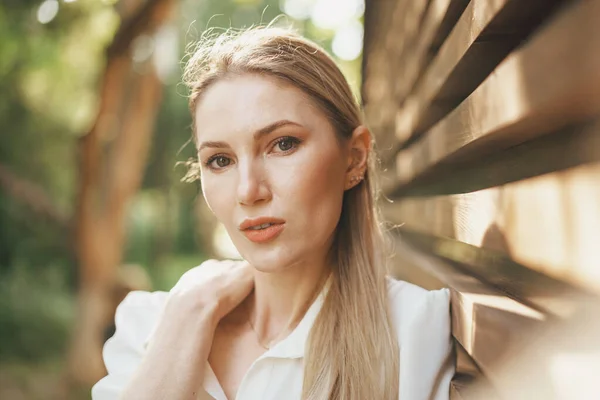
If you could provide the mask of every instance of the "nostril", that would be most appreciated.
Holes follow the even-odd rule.
[[[237,198],[239,204],[244,205],[254,205],[267,201],[271,198],[270,190],[264,179],[255,173],[247,173],[240,176],[240,180],[238,185]]]

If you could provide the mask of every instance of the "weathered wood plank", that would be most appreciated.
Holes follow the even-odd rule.
[[[407,281],[422,287],[428,290],[434,290],[444,288],[445,284],[432,274],[422,270],[418,264],[414,264],[414,259],[406,259],[401,253],[395,252],[389,261],[390,269],[390,274],[396,279]]]
[[[450,386],[450,400],[479,400],[483,399],[488,400],[499,400],[498,394],[495,389],[491,386],[483,376],[478,379],[474,379],[471,377],[458,374],[452,379]],[[485,390],[485,397],[481,397],[480,393]],[[475,387],[477,391],[473,390]]]
[[[506,361],[495,366],[491,374],[495,379],[495,387],[503,399],[520,400],[540,399],[549,400],[584,399],[596,399],[598,395],[598,378],[600,371],[600,303],[590,303],[581,305],[580,311],[571,318],[544,325],[542,330],[528,333],[524,338],[526,345],[506,357]],[[488,399],[488,391],[484,388],[480,388],[475,381],[468,389],[470,395],[474,395],[476,399]]]
[[[600,112],[600,54],[597,50],[600,46],[600,1],[584,1],[573,5],[562,14],[521,49],[510,56],[453,112],[437,124],[421,139],[397,155],[399,182],[408,182],[439,163],[468,158],[482,158],[491,152],[516,145],[532,138],[552,131]]]
[[[395,79],[392,81],[394,86],[392,94],[394,99],[398,100],[398,95],[401,91],[406,83],[405,79],[410,79],[405,74],[404,67],[406,59],[414,56],[420,35],[423,18],[427,10],[429,1],[413,1],[407,2],[407,6],[403,13],[401,22],[402,28],[402,34],[398,37],[398,41],[395,54],[397,60],[395,70]]]
[[[433,235],[443,236],[485,249],[493,250],[505,255],[516,262],[558,279],[595,290],[600,289],[600,254],[597,247],[600,242],[600,163],[593,163],[501,186],[467,194],[424,198],[407,198],[386,207],[386,218],[398,223],[404,223],[407,228]]]
[[[449,238],[434,236],[403,227],[397,229],[397,234],[406,242],[420,250],[444,259],[453,264],[455,268],[488,284],[500,290],[507,295],[546,313],[554,316],[568,317],[579,305],[582,301],[596,299],[596,295],[589,291],[543,274],[519,264],[512,260],[505,252],[482,248]]]
[[[402,142],[415,137],[427,130],[475,89],[506,55],[520,43],[555,7],[558,1],[548,0],[531,0],[527,2],[527,7],[523,7],[522,2],[515,0],[500,0],[496,1],[472,0],[436,56],[413,93],[406,101],[396,118],[396,136]]]
[[[398,106],[394,98],[393,85],[389,82],[394,82],[401,53],[404,47],[403,33],[406,26],[403,22],[405,17],[405,9],[415,3],[427,3],[423,1],[416,2],[409,0],[379,1],[370,0],[365,3],[365,25],[363,69],[362,101],[369,119],[370,126],[374,128],[374,133],[381,148],[391,148],[395,139],[393,134],[389,134],[393,129],[396,110]],[[387,159],[392,163],[395,152],[388,154]]]
[[[386,189],[388,196],[393,198],[411,196],[425,196],[462,193],[471,192],[581,165],[600,161],[600,117],[576,124],[570,125],[553,133],[540,136],[514,146],[510,146],[515,140],[520,140],[520,136],[509,136],[506,141],[492,135],[488,140],[480,140],[470,143],[431,165],[427,164],[446,148],[446,141],[435,142],[427,140],[417,142],[398,157],[397,170],[398,179],[389,176]],[[449,134],[446,138],[453,136]]]
[[[423,21],[417,35],[416,29],[410,39],[410,44],[402,54],[399,66],[397,70],[397,78],[395,81],[395,98],[401,103],[409,92],[415,85],[420,73],[433,57],[431,49],[435,46],[434,41],[440,41],[450,32],[451,28],[458,18],[461,11],[468,5],[468,0],[431,0],[426,10],[418,10],[425,15],[418,15],[419,19],[422,17]],[[425,4],[426,2],[415,1],[413,4]],[[442,23],[446,31],[442,31]]]
[[[471,381],[468,377],[457,376],[451,381],[450,388],[450,400],[471,400],[471,398],[465,393]]]
[[[451,291],[452,317],[452,329],[453,335],[460,344],[481,369],[490,382],[494,385],[494,376],[489,374],[495,364],[502,361],[503,355],[519,346],[520,340],[524,333],[538,326],[547,319],[546,315],[534,309],[507,297],[501,292],[462,272],[440,259],[418,250],[399,239],[397,245],[398,249],[406,258],[415,258],[420,266],[434,274],[447,284]]]
[[[431,43],[430,50],[433,53],[432,58],[439,50],[439,49],[447,38],[467,6],[470,0],[451,0],[444,17],[437,28],[437,31]]]
[[[421,24],[423,17],[428,5],[428,1],[406,1],[396,22],[399,26],[399,34],[401,35],[396,38],[396,51],[394,56],[398,58],[400,68],[401,69],[403,58],[412,56],[416,42],[420,33]]]
[[[475,361],[471,357],[461,344],[455,341],[454,345],[456,357],[456,370],[455,374],[461,376],[467,376],[472,379],[476,379],[483,376],[480,368]]]

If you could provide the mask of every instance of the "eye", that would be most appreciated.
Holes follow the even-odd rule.
[[[290,151],[297,147],[300,142],[297,138],[291,137],[283,137],[278,139],[277,139],[273,147],[273,151],[276,153],[285,153]]]
[[[231,159],[225,156],[221,155],[217,155],[213,156],[207,160],[206,165],[210,168],[216,170],[224,168],[230,165],[231,163]]]

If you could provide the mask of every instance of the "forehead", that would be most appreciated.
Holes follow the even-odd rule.
[[[288,120],[298,123],[310,130],[323,128],[323,124],[329,125],[325,115],[317,109],[309,98],[299,89],[276,78],[252,74],[232,76],[218,81],[209,87],[198,103],[195,113],[198,139],[205,140],[226,140],[229,135],[251,133],[275,121]]]

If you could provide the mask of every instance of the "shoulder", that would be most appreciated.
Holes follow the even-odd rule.
[[[110,342],[118,339],[125,338],[132,342],[144,345],[150,334],[157,323],[160,315],[166,303],[168,293],[160,291],[153,292],[139,291],[131,291],[125,298],[117,308],[115,315],[115,322],[116,328],[115,335],[107,341],[105,347],[110,347]]]
[[[449,323],[450,315],[450,293],[448,289],[431,290],[427,290],[413,284],[387,277],[388,299],[392,315],[394,319],[405,324],[412,322],[418,323],[421,322],[436,320],[440,323]]]
[[[92,399],[97,400],[112,399],[116,398],[140,363],[144,355],[147,343],[158,321],[167,299],[168,292],[161,292],[131,291],[118,306],[115,315],[115,323],[116,329],[114,335],[105,342],[102,354],[108,375],[95,384],[92,390]]]
[[[449,384],[454,372],[454,362],[452,356],[451,321],[450,314],[450,293],[448,289],[444,289],[429,291],[410,283],[388,278],[388,296],[392,321],[397,334],[400,351],[400,384],[401,398],[447,400],[449,395]]]

